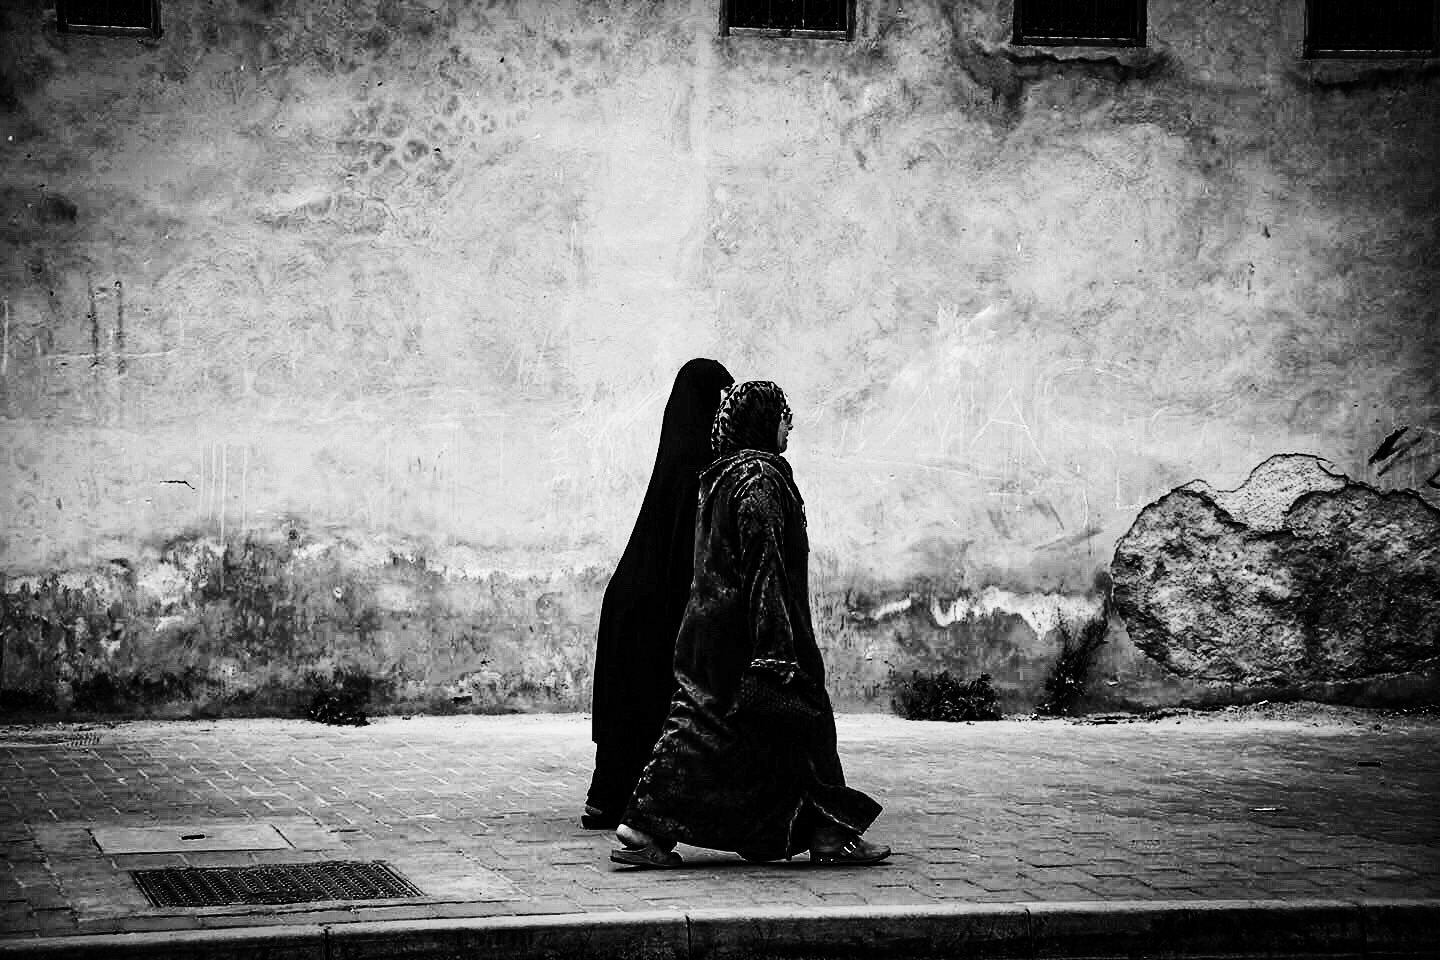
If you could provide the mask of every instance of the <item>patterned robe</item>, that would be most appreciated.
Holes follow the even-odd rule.
[[[624,822],[643,831],[702,847],[734,851],[756,859],[777,859],[808,849],[814,826],[828,822],[862,833],[879,814],[880,804],[846,785],[837,751],[833,714],[824,686],[824,665],[814,637],[808,595],[808,544],[803,505],[787,462],[779,455],[746,448],[719,459],[701,475],[692,590],[676,643],[675,668],[678,688],[662,733],[624,817]],[[793,681],[823,706],[823,720],[806,728],[763,721],[735,697],[741,674],[756,660],[793,665]]]

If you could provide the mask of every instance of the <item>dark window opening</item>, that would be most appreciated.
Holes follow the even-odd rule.
[[[1144,46],[1146,34],[1146,0],[1015,0],[1015,19],[1014,42],[1018,44],[1056,46],[1063,45]]]
[[[114,35],[159,37],[162,33],[159,0],[57,0],[57,29],[62,32]]]
[[[1309,58],[1384,57],[1440,57],[1440,4],[1433,0],[1308,0],[1306,10],[1306,31],[1305,54]]]
[[[725,0],[723,7],[722,35],[759,35],[825,39],[852,39],[853,0]]]

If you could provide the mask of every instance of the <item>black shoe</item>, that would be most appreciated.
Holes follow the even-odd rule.
[[[873,843],[857,836],[837,848],[825,849],[810,848],[810,863],[820,865],[849,865],[856,866],[876,864],[885,860],[892,854],[889,846]]]
[[[622,820],[620,814],[607,813],[597,808],[587,804],[580,819],[583,828],[593,830],[608,830],[617,828]]]

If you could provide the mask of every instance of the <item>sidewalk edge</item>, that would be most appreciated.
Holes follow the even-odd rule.
[[[732,960],[798,956],[823,943],[826,957],[974,956],[1043,958],[1129,956],[1141,954],[1206,957],[1330,955],[1408,957],[1440,957],[1440,899],[1388,899],[1346,900],[1099,901],[866,907],[725,909],[283,925],[0,940],[0,960],[23,957],[45,960],[384,960],[477,954],[521,958],[566,957],[665,960]]]

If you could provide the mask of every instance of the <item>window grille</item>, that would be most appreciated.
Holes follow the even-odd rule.
[[[821,39],[851,39],[853,28],[853,0],[724,0],[723,11],[722,35],[758,35]]]
[[[1440,30],[1440,4],[1433,0],[1308,0],[1306,8],[1306,32],[1305,55],[1311,58],[1429,57],[1440,56],[1437,41]]]
[[[162,34],[159,0],[57,0],[57,27],[60,32],[158,37]]]
[[[1014,19],[1014,42],[1018,44],[1054,46],[1065,45],[1127,46],[1144,46],[1146,34],[1146,0],[1015,0]]]

